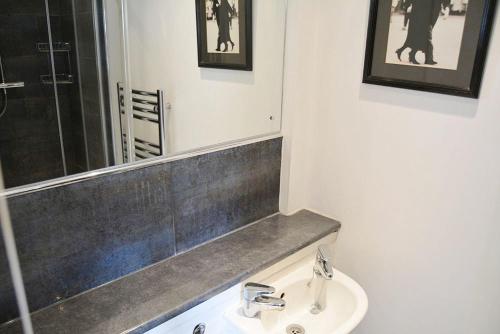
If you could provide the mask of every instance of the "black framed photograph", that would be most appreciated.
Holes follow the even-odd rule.
[[[196,0],[197,24],[198,46],[198,63],[199,67],[205,67],[253,71],[252,55],[252,0]]]
[[[482,77],[496,4],[496,0],[371,0],[371,7],[368,31],[363,82],[367,83],[476,98],[479,96]]]

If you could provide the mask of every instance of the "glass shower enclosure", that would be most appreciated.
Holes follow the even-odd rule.
[[[103,43],[102,0],[0,0],[0,156],[7,188],[24,185],[105,167],[113,165],[111,122],[107,114],[107,84],[105,48]]]

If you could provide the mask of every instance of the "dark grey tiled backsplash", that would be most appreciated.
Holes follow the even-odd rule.
[[[249,145],[233,150],[221,151],[191,159],[177,161],[172,163],[172,190],[175,195],[173,205],[175,214],[176,240],[177,251],[183,251],[278,211],[278,201],[280,178],[281,152],[281,139],[273,141]]]
[[[31,311],[36,310],[100,285],[184,251],[278,211],[281,157],[281,138],[279,138],[131,171],[107,176],[87,181],[14,197],[9,200],[19,254]],[[16,313],[13,294],[7,293],[10,289],[10,280],[4,280],[2,275],[0,290],[0,323],[11,319]],[[0,269],[6,267],[5,257],[1,248],[0,253]]]
[[[0,323],[13,318],[17,317],[18,311],[10,274],[9,268],[5,251],[5,246],[3,240],[3,236],[0,228]]]

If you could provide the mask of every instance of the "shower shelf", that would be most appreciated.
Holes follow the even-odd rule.
[[[44,42],[38,42],[36,46],[39,52],[47,54],[49,59],[49,62],[53,63],[54,61],[53,57],[55,52],[59,54],[58,58],[60,56],[66,57],[66,63],[65,70],[61,69],[59,70],[66,73],[55,74],[56,78],[55,77],[55,84],[65,85],[74,84],[74,79],[72,74],[71,55],[71,44],[68,42],[53,42],[52,44]],[[45,85],[51,85],[54,83],[54,79],[52,74],[40,75],[41,83]],[[51,50],[53,52],[51,55]]]
[[[67,42],[53,42],[52,45],[53,52],[70,52],[71,50],[71,44]],[[37,43],[37,48],[39,52],[46,53],[50,52],[50,44],[48,43],[43,43],[39,42],[41,43]]]
[[[24,82],[14,82],[4,83],[0,82],[0,89],[6,89],[17,88],[21,88],[25,86]]]
[[[70,74],[56,74],[56,84],[72,84],[74,83],[74,79],[72,75]],[[53,76],[51,75],[41,75],[40,77],[41,83],[47,85],[51,85],[54,83]]]

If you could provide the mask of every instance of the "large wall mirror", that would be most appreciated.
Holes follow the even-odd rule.
[[[281,127],[282,86],[286,12],[286,0],[253,0],[252,21],[253,71],[247,71],[198,67],[198,56],[196,0],[0,0],[0,156],[7,188],[22,191],[29,185],[70,176],[86,177],[88,172],[125,164],[143,163],[155,158],[169,156],[225,143],[279,132]],[[227,2],[232,9],[230,15],[230,32],[238,28],[240,0],[205,0],[207,26],[213,36],[219,23],[214,8],[221,2]]]

